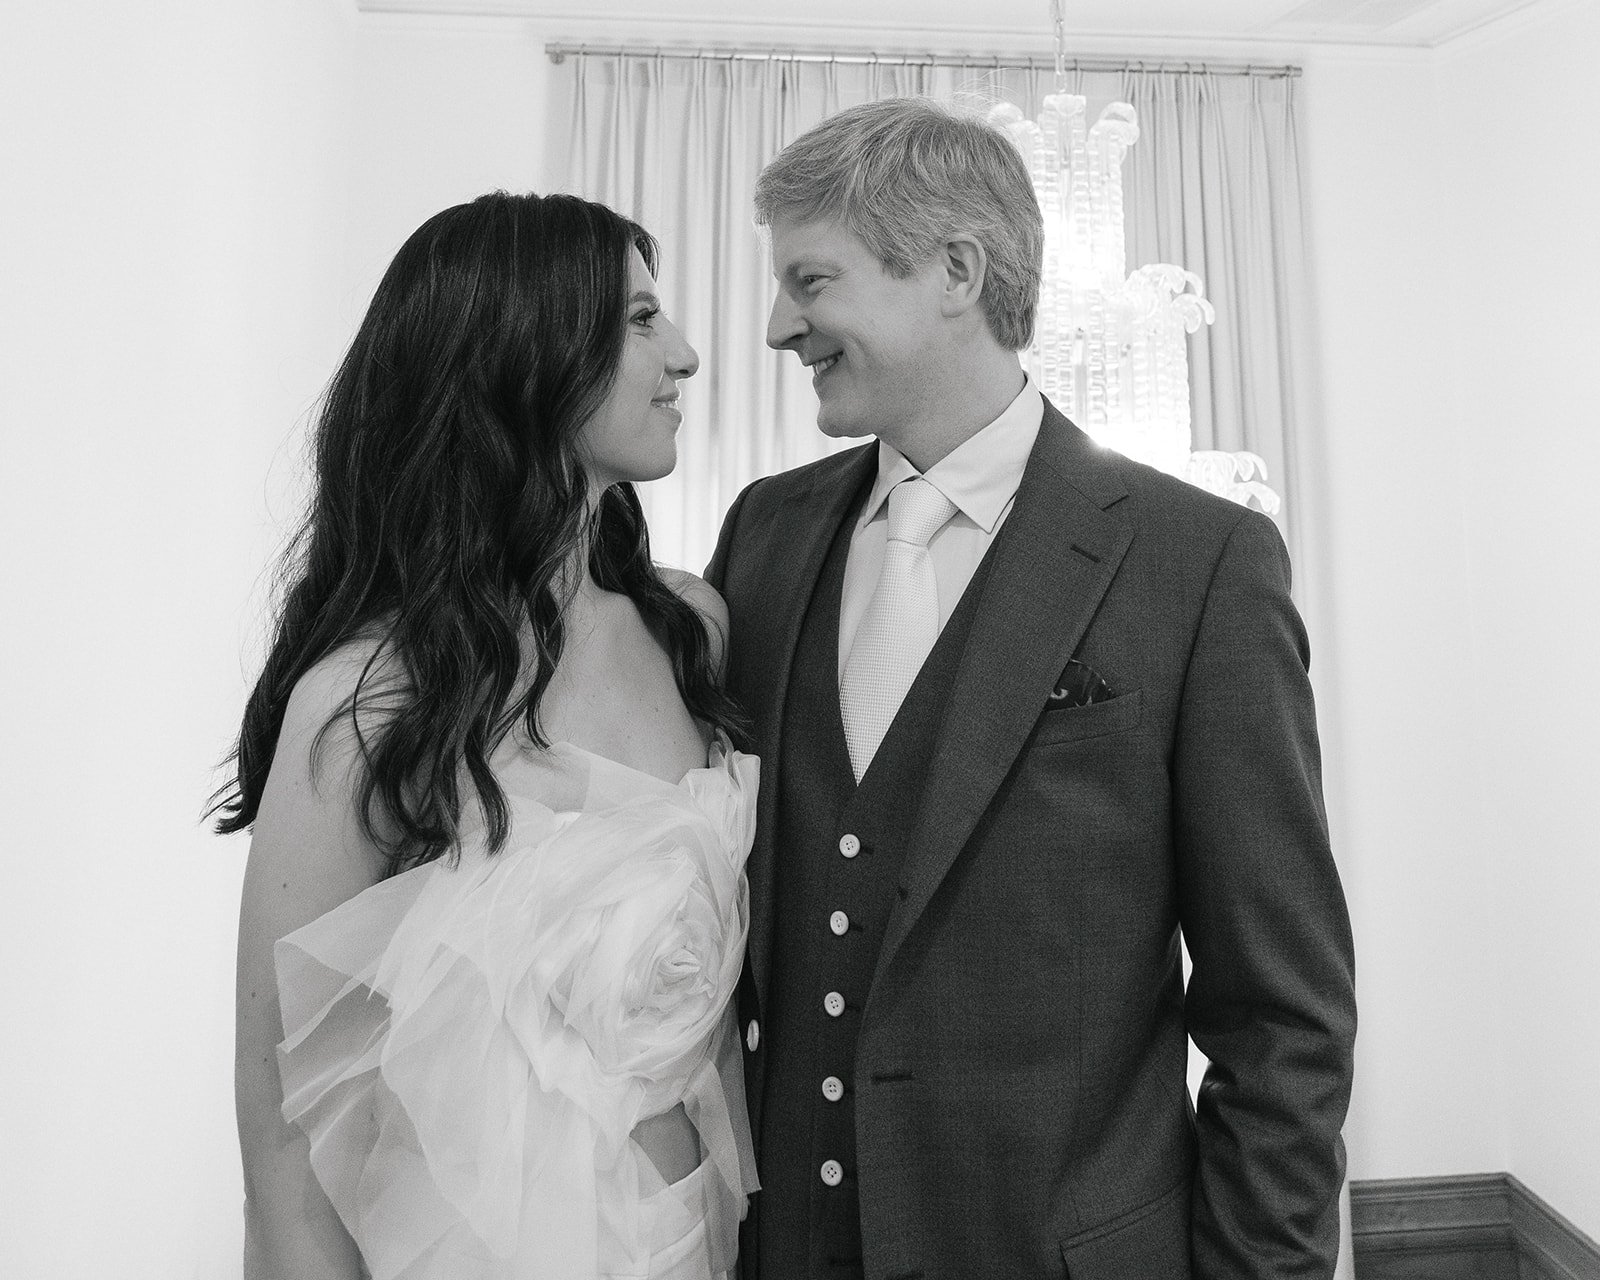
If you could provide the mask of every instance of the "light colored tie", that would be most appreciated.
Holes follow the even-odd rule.
[[[847,658],[840,685],[841,713],[853,771],[858,782],[864,774],[940,632],[936,576],[927,544],[958,508],[929,482],[919,476],[899,483],[888,497],[888,538],[880,576]]]

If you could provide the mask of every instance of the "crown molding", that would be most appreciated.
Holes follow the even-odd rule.
[[[479,22],[512,20],[536,25],[540,31],[580,32],[593,38],[671,39],[676,32],[689,43],[715,32],[717,39],[816,47],[818,31],[814,22],[745,12],[735,17],[673,14],[654,10],[604,12],[568,2],[553,4],[548,0],[355,0],[361,16]],[[1514,12],[1476,21],[1437,40],[1400,42],[1391,40],[1302,36],[1295,34],[1173,32],[1156,36],[1147,31],[1068,32],[1069,51],[1081,55],[1134,55],[1285,60],[1312,54],[1414,58],[1480,32],[1489,32],[1531,10],[1563,0],[1527,0]],[[975,20],[969,23],[919,23],[914,27],[861,20],[830,21],[828,40],[850,50],[945,45],[951,53],[992,50],[1053,52],[1052,40],[1046,25],[1000,26]]]
[[[815,50],[819,44],[816,25],[783,20],[751,19],[723,22],[670,15],[611,15],[574,8],[534,13],[533,0],[359,0],[362,24],[380,29],[517,32],[564,43],[657,43],[671,47],[726,46]],[[1160,36],[1129,32],[1069,36],[1069,55],[1082,58],[1218,61],[1308,65],[1320,61],[1415,65],[1428,60],[1434,51],[1422,46],[1238,37]],[[1018,28],[923,25],[913,29],[861,22],[830,25],[828,46],[849,52],[1051,56],[1054,48],[1047,32]]]
[[[1442,55],[1449,57],[1477,52],[1559,17],[1562,13],[1587,8],[1593,0],[1525,0],[1521,7],[1462,28],[1435,46]]]

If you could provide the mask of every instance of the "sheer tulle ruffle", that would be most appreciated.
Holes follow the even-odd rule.
[[[502,852],[489,857],[477,830],[466,831],[458,864],[434,863],[382,882],[280,942],[276,956],[286,1038],[279,1050],[287,1116],[310,1138],[313,1167],[377,1280],[513,1280],[700,1275],[733,1267],[739,1217],[755,1180],[731,1002],[749,925],[743,866],[753,833],[758,761],[717,744],[709,767],[693,771],[675,786],[563,744],[539,752],[510,744],[494,760],[511,808],[511,836]],[[634,1126],[681,1103],[698,1129],[706,1160],[691,1177],[668,1188],[630,1136]],[[704,1246],[690,1244],[703,1205]]]

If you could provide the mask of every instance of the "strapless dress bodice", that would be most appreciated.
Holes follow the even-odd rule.
[[[749,926],[744,866],[753,835],[759,761],[717,742],[707,764],[670,783],[565,743],[542,749],[509,738],[490,761],[508,803],[509,836],[499,852],[488,852],[481,813],[468,812],[454,853],[379,883],[278,943],[276,958],[286,1037],[279,1050],[287,1118],[309,1134],[313,1167],[374,1277],[383,1280],[588,1280],[592,1277],[704,1277],[733,1267],[739,1217],[756,1181],[731,1004]],[[699,1132],[704,1161],[690,1178],[668,1188],[630,1135],[637,1123],[681,1104]]]

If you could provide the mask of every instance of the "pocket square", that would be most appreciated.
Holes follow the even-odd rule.
[[[1115,696],[1110,687],[1102,677],[1090,667],[1075,659],[1068,661],[1048,699],[1048,709],[1084,706],[1109,700]]]

